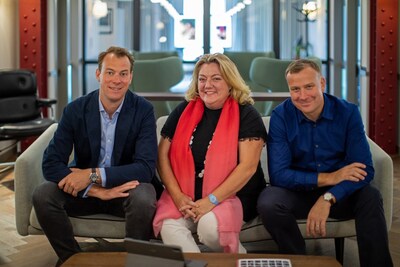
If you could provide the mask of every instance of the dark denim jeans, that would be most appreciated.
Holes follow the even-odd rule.
[[[74,197],[65,193],[59,189],[56,183],[46,181],[35,189],[33,196],[33,203],[38,220],[43,230],[49,241],[59,258],[63,261],[67,260],[72,255],[81,251],[79,245],[75,239],[69,216],[77,216],[104,213],[126,218],[126,236],[136,239],[149,240],[152,235],[152,222],[156,207],[156,193],[152,184],[148,183],[142,183],[137,187],[129,191],[129,197],[104,201],[97,198],[84,198]]]
[[[369,184],[350,196],[342,200],[331,207],[329,218],[344,219],[355,218],[360,264],[362,266],[393,266],[388,245],[388,237],[386,223],[382,203],[382,198],[380,192]],[[305,242],[297,225],[296,219],[306,219],[311,208],[319,197],[328,189],[322,188],[317,190],[306,192],[302,191],[297,192],[288,190],[284,188],[269,186],[260,194],[257,208],[265,228],[271,235],[278,245],[280,253],[291,254],[305,254],[306,250]]]

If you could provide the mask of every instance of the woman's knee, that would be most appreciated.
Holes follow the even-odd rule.
[[[218,222],[214,213],[210,212],[206,214],[199,220],[197,228],[197,232],[199,239],[200,242],[208,246],[215,246],[211,248],[214,249],[216,244],[219,246]]]
[[[165,219],[163,222],[160,234],[162,239],[165,244],[180,245],[184,253],[185,252],[192,252],[196,253],[201,252],[196,242],[190,229],[195,224],[191,225],[191,224],[187,225],[186,220],[182,218],[179,219]]]

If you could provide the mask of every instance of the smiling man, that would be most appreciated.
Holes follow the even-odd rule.
[[[126,218],[126,236],[137,239],[148,240],[152,234],[152,222],[156,205],[156,193],[152,182],[156,183],[155,168],[157,153],[156,127],[153,107],[149,102],[128,90],[133,74],[134,58],[125,48],[111,47],[107,50],[99,54],[96,76],[101,88],[79,98],[66,106],[54,136],[45,152],[43,162],[43,174],[47,181],[36,188],[33,197],[33,202],[40,225],[59,258],[58,265],[81,250],[75,238],[69,216],[78,216],[103,213]],[[69,165],[69,157],[74,149],[74,160]]]
[[[291,62],[286,71],[286,77],[290,92],[291,98],[279,105],[272,113],[268,136],[268,165],[271,185],[262,192],[258,201],[258,209],[264,225],[278,245],[280,253],[295,254],[306,254],[305,242],[295,219],[307,219],[307,235],[315,237],[324,237],[326,233],[326,222],[328,217],[340,219],[355,218],[360,262],[360,266],[393,266],[388,246],[388,237],[380,192],[369,184],[375,175],[370,151],[361,117],[357,106],[346,101],[324,93],[326,83],[317,64],[311,60],[303,59]]]

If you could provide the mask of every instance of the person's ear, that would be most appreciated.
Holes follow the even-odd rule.
[[[322,76],[321,76],[320,80],[321,86],[322,93],[323,92],[325,92],[326,86],[326,79]]]
[[[99,69],[96,69],[96,79],[99,83],[100,81],[100,77],[101,71],[100,73]]]

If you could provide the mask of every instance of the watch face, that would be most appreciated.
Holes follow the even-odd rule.
[[[98,177],[96,173],[91,173],[90,176],[90,180],[94,183],[97,181]]]
[[[211,203],[215,205],[218,205],[218,202],[216,196],[212,194],[211,194],[208,196]]]
[[[328,192],[324,194],[323,197],[325,201],[327,201],[332,205],[336,204],[335,203],[333,195],[330,193]]]
[[[325,193],[324,195],[324,199],[328,201],[332,199],[333,197],[331,193]]]

